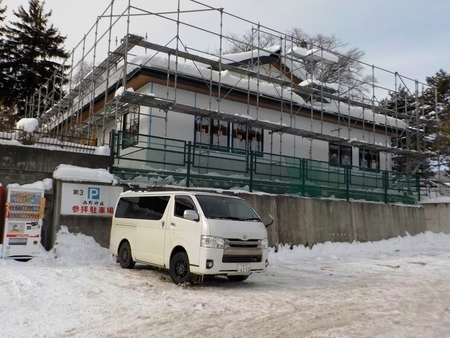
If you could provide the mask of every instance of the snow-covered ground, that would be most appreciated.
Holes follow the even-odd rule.
[[[311,249],[303,247],[280,247],[277,252],[272,248],[269,254],[270,265],[266,273],[253,275],[243,283],[232,283],[224,278],[208,278],[203,283],[186,287],[174,285],[166,272],[139,265],[131,270],[125,270],[115,263],[108,250],[99,246],[91,236],[70,234],[64,226],[58,234],[54,250],[47,252],[42,249],[39,256],[25,263],[0,257],[0,337],[243,337],[450,337],[450,235],[428,233],[368,243],[331,243],[317,244]],[[106,170],[86,170],[61,164],[54,172],[54,177],[68,180],[110,182],[114,180]],[[28,185],[29,188],[49,189],[52,179]],[[450,198],[446,197],[438,202],[448,202]]]
[[[208,278],[203,283],[185,287],[173,284],[166,272],[139,265],[131,270],[125,270],[113,261],[108,250],[99,246],[90,236],[70,234],[65,226],[58,234],[54,251],[46,252],[26,263],[0,258],[0,336],[4,337],[450,337],[450,235],[428,233],[368,243],[329,243],[319,244],[310,249],[302,247],[282,247],[276,252],[272,249],[269,256],[270,265],[266,273],[253,275],[245,282],[233,283],[224,278]]]

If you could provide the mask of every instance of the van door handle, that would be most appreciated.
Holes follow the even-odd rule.
[[[165,225],[165,223],[163,220],[161,223],[161,227],[162,229]]]
[[[172,226],[176,226],[176,224],[172,222],[169,224]]]

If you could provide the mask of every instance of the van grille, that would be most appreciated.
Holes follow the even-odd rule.
[[[261,255],[255,256],[238,256],[228,255],[224,255],[222,261],[224,263],[248,263],[255,262],[253,263],[260,262],[261,262],[262,258],[262,256]]]
[[[260,240],[254,239],[247,240],[235,239],[225,239],[225,248],[228,244],[229,247],[236,247],[253,248],[257,248],[260,244]]]
[[[224,253],[223,254],[222,262],[227,263],[236,262],[241,263],[262,262],[262,250],[260,246],[260,240],[254,239],[247,240],[235,239],[225,239]]]

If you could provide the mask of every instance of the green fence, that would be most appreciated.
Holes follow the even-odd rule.
[[[265,153],[243,152],[235,153],[232,149],[152,136],[131,134],[123,132],[113,132],[112,156],[113,161],[112,172],[122,180],[133,181],[138,177],[181,184],[187,187],[191,186],[227,189],[234,188],[278,194],[292,194],[316,198],[331,198],[376,201],[387,203],[417,204],[420,199],[419,176],[392,172],[332,164],[320,161]]]

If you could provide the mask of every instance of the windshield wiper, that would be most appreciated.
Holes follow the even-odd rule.
[[[207,216],[207,218],[212,219],[232,220],[239,221],[262,221],[258,218],[243,218],[228,216]]]

